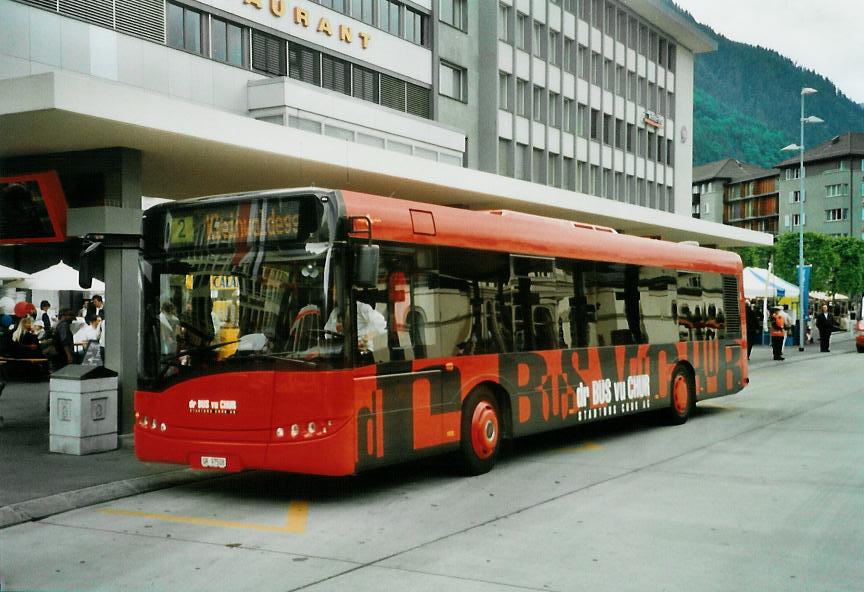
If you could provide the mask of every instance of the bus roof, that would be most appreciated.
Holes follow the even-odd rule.
[[[475,249],[480,248],[516,254],[580,259],[736,274],[742,269],[740,257],[736,253],[678,243],[620,234],[608,228],[510,211],[475,211],[384,197],[349,191],[341,191],[347,216],[367,216],[373,221],[373,237],[378,240],[449,246]]]

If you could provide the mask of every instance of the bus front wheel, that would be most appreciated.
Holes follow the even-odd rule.
[[[666,418],[669,424],[674,425],[681,425],[687,421],[695,404],[694,385],[689,373],[683,366],[678,366],[673,373],[671,383],[670,390],[671,406],[667,409]]]
[[[464,468],[469,475],[479,475],[489,472],[493,466],[500,447],[501,433],[501,423],[499,410],[495,397],[488,389],[478,388],[470,394],[463,405],[461,423],[461,436],[460,445]]]

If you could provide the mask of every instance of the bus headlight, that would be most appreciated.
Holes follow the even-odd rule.
[[[300,431],[300,426],[297,424],[293,424],[290,429],[291,431],[291,438],[295,438],[299,435]]]

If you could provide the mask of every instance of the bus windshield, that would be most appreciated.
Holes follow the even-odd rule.
[[[309,244],[251,252],[240,259],[236,253],[178,254],[143,261],[144,321],[142,327],[141,386],[159,388],[195,376],[225,371],[283,369],[331,369],[344,367],[344,338],[327,324],[328,316],[341,305],[341,255],[328,243]]]

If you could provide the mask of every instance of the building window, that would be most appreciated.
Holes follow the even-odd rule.
[[[633,153],[634,149],[634,139],[635,125],[628,123],[626,127],[626,151],[632,153]]]
[[[532,106],[532,116],[535,121],[542,122],[544,113],[543,104],[544,91],[542,87],[534,85],[533,87]]]
[[[557,93],[549,92],[548,97],[548,124],[553,127],[560,127],[561,123],[559,103],[559,96]]]
[[[599,110],[591,109],[590,114],[590,138],[596,140],[600,140],[600,114]]]
[[[627,91],[626,98],[631,101],[635,101],[637,92],[637,76],[635,72],[627,72]]]
[[[532,30],[532,50],[534,55],[544,60],[546,56],[546,37],[544,33],[544,25],[537,21],[533,21]]]
[[[840,221],[848,219],[848,208],[835,208],[826,210],[826,221]]]
[[[555,154],[548,154],[548,170],[547,183],[552,186],[557,187],[561,187],[561,178],[559,169],[560,163],[560,156]]]
[[[510,74],[503,72],[499,72],[499,109],[508,110],[512,110],[512,102],[510,98],[510,81],[511,77]]]
[[[625,139],[624,140],[625,133],[625,124],[624,120],[620,119],[615,119],[615,147],[620,149],[624,149]]]
[[[549,28],[548,43],[549,43],[548,50],[550,63],[555,66],[561,66],[561,51],[559,44],[560,34]]]
[[[575,51],[576,43],[571,39],[565,37],[563,49],[563,64],[564,70],[570,73],[575,73],[576,60]]]
[[[666,142],[667,146],[666,157],[666,164],[669,166],[674,166],[674,143],[672,139],[667,139]]]
[[[588,137],[588,132],[589,128],[588,121],[588,109],[586,105],[578,104],[577,111],[577,134],[581,137],[585,138]]]
[[[498,27],[498,31],[499,39],[508,43],[512,43],[512,37],[510,27],[510,16],[511,8],[504,4],[499,4]]]
[[[202,54],[203,40],[202,13],[170,2],[167,4],[166,27],[167,44],[172,47],[198,54]]]
[[[403,6],[393,0],[378,0],[378,28],[397,36],[400,36],[401,31],[400,26],[400,9]],[[457,1],[453,0],[454,4]],[[442,0],[442,4],[445,2]]]
[[[800,202],[800,191],[796,190],[794,191],[790,191],[789,196],[789,202],[792,203],[796,203]]]
[[[523,180],[530,180],[530,160],[528,156],[528,145],[516,143],[516,146],[514,168],[516,178]]]
[[[571,133],[575,133],[575,117],[574,100],[566,98],[563,101],[563,128],[565,132]]]
[[[301,45],[293,43],[289,43],[289,76],[293,79],[320,86],[320,52],[311,49]],[[254,43],[255,31],[253,31],[253,63],[254,61],[255,47]],[[285,44],[280,40],[281,45]]]
[[[404,16],[404,33],[403,37],[407,40],[418,45],[425,45],[423,20],[424,22],[424,15],[411,8],[405,7]]]
[[[512,142],[503,138],[499,138],[498,163],[498,173],[507,176],[513,176],[512,168],[510,165],[510,157]]]
[[[439,5],[439,17],[441,21],[461,30],[465,30],[466,26],[465,19],[465,0],[440,0]]]
[[[284,40],[270,36],[252,29],[252,68],[260,72],[277,76],[286,76],[286,44]],[[311,83],[317,84],[317,79]]]
[[[563,162],[563,183],[565,188],[571,190],[576,190],[576,170],[574,158],[564,157]]]
[[[849,196],[849,184],[834,184],[826,186],[826,197]]]
[[[345,0],[312,0],[321,5],[332,9],[336,11],[344,13],[345,11]]]
[[[602,82],[603,66],[601,57],[599,53],[593,52],[591,54],[591,70],[592,76],[591,83],[598,86],[602,86]]]
[[[529,113],[529,107],[527,90],[528,82],[517,78],[516,85],[516,112],[518,116],[528,117]]]
[[[533,166],[533,175],[532,180],[537,183],[546,183],[544,161],[544,151],[539,149],[535,148],[532,150],[533,156],[532,160]]]
[[[374,19],[373,10],[374,0],[352,0],[351,5],[351,16],[355,19],[374,26]]]
[[[351,66],[349,62],[324,54],[322,57],[322,87],[331,90],[347,95],[351,95]]]
[[[517,48],[522,50],[527,51],[529,47],[530,37],[530,22],[527,15],[517,12],[516,21]]]
[[[212,55],[213,59],[233,65],[242,67],[247,64],[247,59],[245,55],[244,31],[240,26],[212,17],[211,22],[211,41]]]
[[[614,73],[614,65],[612,60],[605,59],[604,62],[604,88],[610,91],[614,91],[615,84]]]
[[[369,101],[375,103],[379,103],[378,74],[372,70],[354,65],[353,68],[353,86],[352,91],[354,97]]]
[[[612,116],[608,114],[603,114],[603,143],[611,146],[613,142],[612,136],[613,134]]]
[[[467,101],[467,75],[466,70],[458,66],[441,61],[439,69],[439,94],[464,102]]]
[[[590,166],[591,184],[591,189],[594,196],[602,197],[602,178],[600,166]]]

